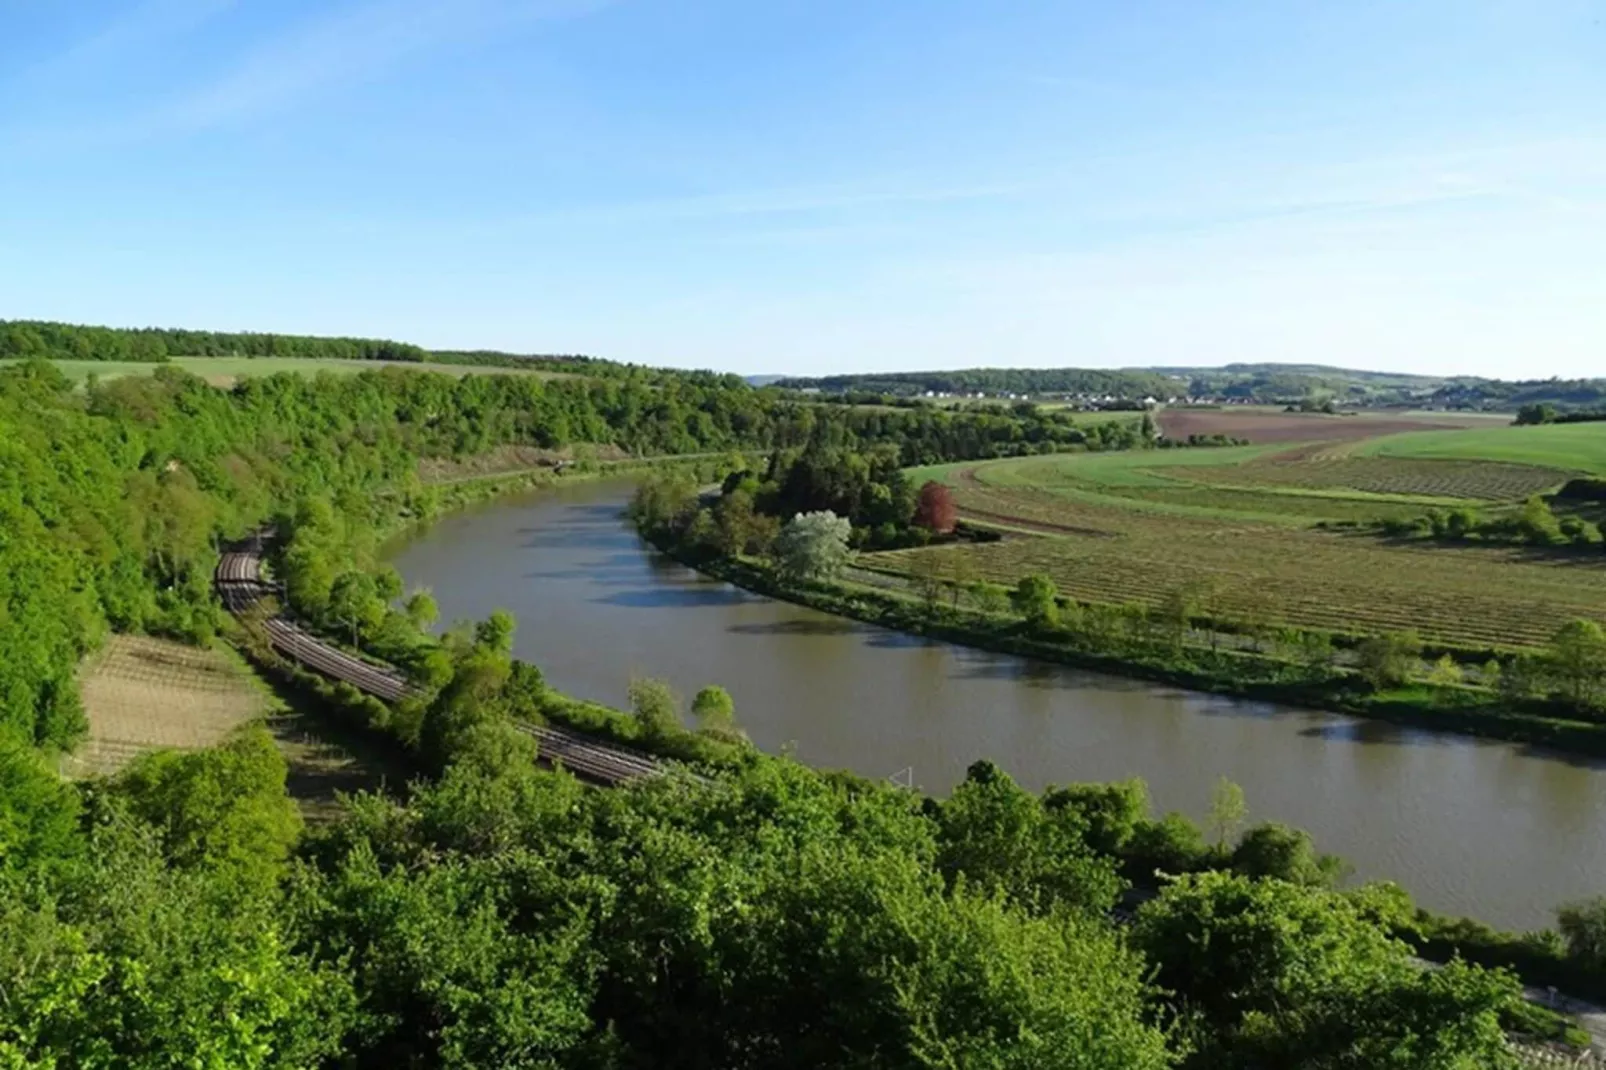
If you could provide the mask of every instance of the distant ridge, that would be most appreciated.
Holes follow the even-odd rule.
[[[1548,402],[1560,408],[1599,407],[1606,402],[1606,378],[1508,381],[1469,376],[1450,377],[1349,369],[1315,364],[1239,363],[1218,367],[1167,366],[1120,369],[981,368],[919,372],[872,373],[778,380],[777,386],[836,394],[871,394],[897,397],[956,396],[1138,400],[1144,399],[1219,402],[1303,403],[1313,399],[1330,399],[1337,405],[1411,406],[1502,411],[1522,404]]]

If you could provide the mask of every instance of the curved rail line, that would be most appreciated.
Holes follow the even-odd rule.
[[[333,646],[282,612],[262,622],[270,643],[278,653],[331,679],[345,683],[365,693],[390,703],[420,694],[395,668],[370,663]],[[608,786],[664,773],[660,763],[646,754],[601,741],[574,730],[519,722],[515,727],[536,740],[542,761],[560,765],[579,776]],[[231,614],[242,615],[275,589],[262,579],[261,557],[253,539],[223,551],[213,579],[220,599]]]

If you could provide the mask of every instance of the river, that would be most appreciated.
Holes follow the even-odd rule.
[[[1028,787],[1141,776],[1157,808],[1204,816],[1216,778],[1227,776],[1244,787],[1252,820],[1276,820],[1312,831],[1320,847],[1349,858],[1359,879],[1397,879],[1422,905],[1516,929],[1547,925],[1558,902],[1606,891],[1606,843],[1598,832],[1606,800],[1606,766],[1511,745],[1411,730],[1282,706],[1235,701],[917,639],[768,599],[702,577],[643,545],[621,517],[631,487],[617,483],[584,483],[502,500],[449,517],[392,549],[391,559],[409,584],[432,587],[445,620],[480,618],[499,606],[518,615],[517,656],[541,666],[552,686],[578,696],[621,706],[632,675],[662,677],[687,696],[713,682],[733,694],[739,722],[766,751],[792,747],[801,761],[884,778],[910,769],[918,786],[939,794],[953,787],[976,758],[991,758]]]

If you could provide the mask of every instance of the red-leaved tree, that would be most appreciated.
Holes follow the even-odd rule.
[[[939,535],[951,534],[954,530],[957,520],[957,510],[950,489],[941,483],[929,480],[920,488],[913,522]]]

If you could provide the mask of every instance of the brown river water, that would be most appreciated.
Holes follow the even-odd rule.
[[[915,784],[930,792],[947,792],[976,758],[990,758],[1032,789],[1075,781],[1143,777],[1159,811],[1174,809],[1202,818],[1218,776],[1243,785],[1252,820],[1275,820],[1310,830],[1320,846],[1352,861],[1357,879],[1397,879],[1424,905],[1514,929],[1546,925],[1557,903],[1606,890],[1606,763],[1567,758],[1513,745],[1409,730],[1296,708],[1231,700],[917,639],[768,599],[699,576],[643,545],[621,517],[632,488],[621,483],[588,483],[501,500],[448,518],[393,548],[392,560],[409,584],[432,587],[445,620],[480,618],[499,606],[517,614],[517,655],[542,667],[551,685],[577,696],[622,706],[631,676],[666,678],[687,697],[709,682],[724,685],[735,699],[739,721],[761,748],[791,747],[803,762],[884,778],[912,768]]]

